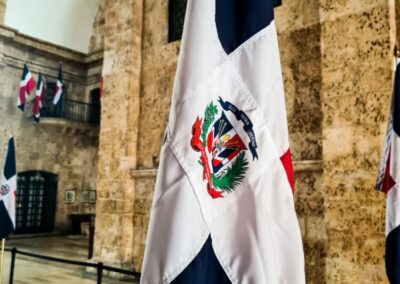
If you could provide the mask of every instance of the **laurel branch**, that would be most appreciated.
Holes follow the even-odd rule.
[[[202,125],[202,129],[201,138],[204,145],[206,148],[206,139],[208,131],[211,125],[215,118],[215,116],[218,112],[217,106],[216,106],[212,101],[207,107],[205,111],[204,121]]]
[[[226,192],[232,192],[240,183],[243,179],[248,168],[248,162],[245,158],[245,153],[241,152],[233,162],[231,167],[229,167],[220,174],[218,175],[212,175],[212,181],[214,186]]]

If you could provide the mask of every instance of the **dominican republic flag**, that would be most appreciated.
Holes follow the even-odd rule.
[[[56,105],[58,105],[61,100],[61,99],[63,92],[62,72],[62,67],[60,63],[58,74],[58,77],[56,85],[55,95],[53,100],[53,104]]]
[[[391,108],[381,163],[378,175],[376,187],[379,190],[387,194],[386,213],[386,251],[385,256],[387,276],[392,284],[400,284],[400,191],[399,187],[400,181],[400,68],[397,63],[395,74],[394,87]]]
[[[20,84],[19,96],[18,98],[17,107],[24,111],[25,107],[26,98],[35,87],[35,82],[26,64],[24,66]]]
[[[43,79],[41,74],[39,72],[39,77],[36,89],[36,93],[34,102],[33,107],[34,120],[37,122],[39,122],[40,118],[40,111],[42,107],[42,101],[44,97],[45,91],[45,89]]]
[[[161,152],[161,158],[153,201],[142,270],[141,284],[166,283],[217,284],[232,283],[248,284],[261,283],[305,283],[304,258],[300,231],[294,206],[293,189],[293,172],[289,145],[285,104],[279,52],[273,10],[273,0],[188,0],[182,44],[172,98],[170,115]]]
[[[16,169],[15,154],[14,141],[13,137],[10,137],[3,167],[1,182],[0,195],[0,240],[5,238],[14,231],[15,227],[16,199],[17,182],[16,179]]]

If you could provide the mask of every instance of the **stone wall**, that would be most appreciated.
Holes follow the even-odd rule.
[[[392,54],[390,44],[389,2],[385,0],[365,1],[338,1],[322,0],[320,5],[321,31],[321,67],[322,84],[321,88],[323,141],[325,221],[327,239],[326,264],[326,279],[328,283],[386,283],[384,267],[384,257],[385,195],[375,191],[374,187],[386,128],[390,102],[392,70]]]
[[[319,0],[311,1],[287,1],[280,7],[275,9],[275,15],[279,41],[284,82],[291,150],[296,169],[295,174],[295,184],[296,190],[295,199],[296,209],[301,229],[306,260],[306,269],[307,283],[322,283],[324,276],[325,262],[324,257],[326,240],[324,218],[324,202],[322,182],[322,118],[320,94],[321,84],[321,25],[319,21]],[[301,167],[304,163],[315,165],[309,169]]]
[[[3,24],[4,24],[5,17],[6,7],[7,0],[0,0],[0,25]]]
[[[137,235],[133,228],[135,197],[135,183],[130,177],[129,168],[136,168],[138,127],[141,64],[142,26],[143,5],[141,0],[132,0],[122,1],[106,0],[105,5],[104,47],[103,88],[101,121],[97,185],[98,196],[96,207],[96,221],[94,259],[99,259],[107,263],[133,269],[133,255],[139,253],[134,251],[133,242]]]
[[[141,96],[140,103],[141,107],[140,120],[138,152],[138,168],[142,170],[154,169],[158,168],[159,156],[165,128],[168,120],[173,85],[175,76],[175,72],[179,51],[180,41],[168,43],[168,1],[146,0],[144,6],[143,55],[143,66],[141,86]],[[135,208],[136,231],[140,232],[140,238],[136,239],[135,246],[138,252],[135,256],[135,268],[140,269],[143,258],[144,248],[155,183],[155,176],[136,177],[138,205]]]
[[[27,63],[36,81],[40,71],[48,82],[56,82],[59,61],[63,62],[63,75],[68,97],[76,100],[88,102],[90,88],[99,80],[101,66],[101,57],[88,56],[62,48],[24,36],[19,35],[17,31],[0,26],[0,112],[1,120],[8,122],[0,125],[0,143],[2,152],[6,144],[8,135],[12,132],[16,138],[17,172],[32,170],[47,171],[58,175],[55,230],[60,231],[68,231],[70,225],[69,214],[95,213],[95,204],[81,203],[80,199],[82,190],[96,190],[96,173],[98,138],[98,131],[97,127],[66,121],[55,123],[49,119],[44,119],[38,124],[32,121],[32,102],[34,95],[29,96],[24,114],[16,107],[23,64]],[[71,204],[65,204],[65,190],[76,190],[76,202]]]
[[[89,51],[92,52],[96,52],[104,49],[104,38],[105,16],[105,0],[102,0],[99,5],[98,10],[95,17],[92,29],[92,34],[90,40],[89,47]]]

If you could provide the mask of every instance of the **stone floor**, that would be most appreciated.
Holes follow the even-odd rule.
[[[19,284],[37,284],[42,283],[67,284],[89,284],[96,283],[96,274],[86,272],[85,268],[73,265],[51,262],[45,260],[41,260],[25,256],[17,255],[14,276],[14,283]],[[43,255],[81,261],[87,261],[88,245],[88,241],[85,237],[79,236],[58,236],[31,238],[17,239],[8,240],[6,243],[7,248],[15,247],[23,251],[35,253]],[[7,252],[5,254],[3,273],[3,284],[8,283],[10,269],[11,253]],[[107,284],[122,283],[128,283],[125,281],[113,279],[107,277],[103,277],[103,283]],[[129,283],[140,283],[138,281],[130,280]]]

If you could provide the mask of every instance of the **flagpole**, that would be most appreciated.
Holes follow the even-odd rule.
[[[3,275],[3,271],[4,257],[5,243],[5,239],[2,239],[1,254],[0,272],[0,284],[2,284]]]

